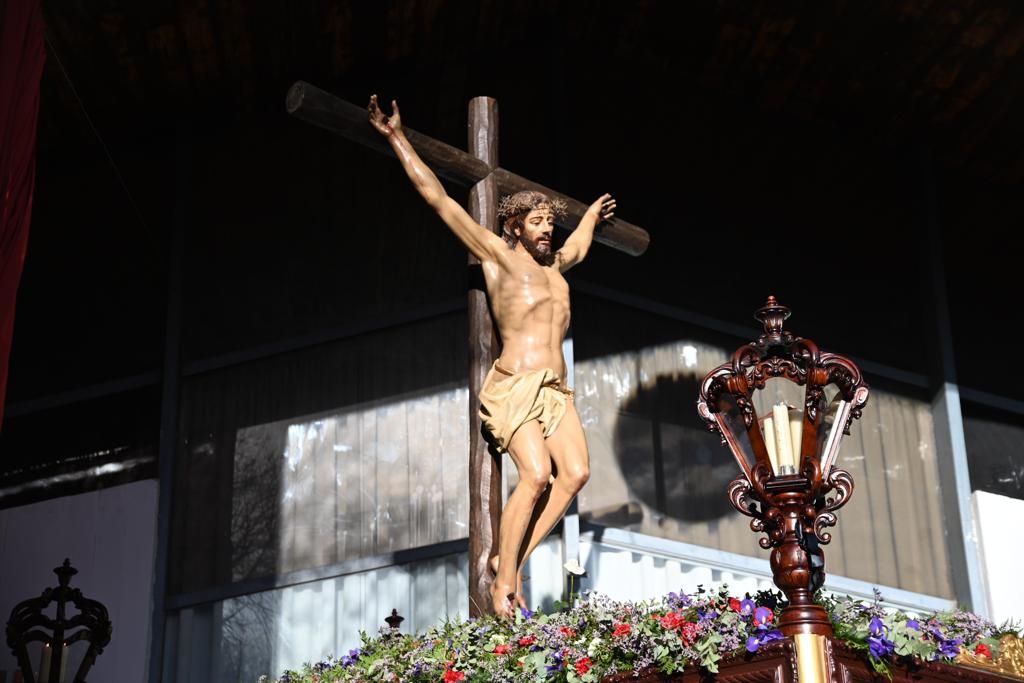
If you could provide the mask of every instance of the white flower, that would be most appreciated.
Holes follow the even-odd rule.
[[[565,570],[570,573],[578,576],[582,576],[586,571],[584,567],[580,565],[578,559],[572,559],[564,564]]]

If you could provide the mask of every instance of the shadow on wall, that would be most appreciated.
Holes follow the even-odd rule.
[[[684,522],[707,522],[729,516],[735,513],[724,493],[729,482],[737,476],[737,466],[717,444],[717,438],[706,431],[696,414],[695,398],[699,393],[699,380],[691,376],[662,376],[640,388],[622,404],[614,430],[614,453],[626,483],[637,499],[662,515]]]

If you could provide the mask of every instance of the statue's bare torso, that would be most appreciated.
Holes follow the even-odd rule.
[[[502,352],[498,362],[502,368],[514,373],[530,370],[551,369],[565,379],[565,363],[561,347],[570,323],[570,304],[568,283],[556,266],[542,266],[527,254],[508,249],[506,253],[482,264],[492,311],[502,342]]]

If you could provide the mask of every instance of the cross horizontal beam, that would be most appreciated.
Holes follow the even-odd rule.
[[[501,168],[493,168],[483,161],[457,148],[403,126],[406,136],[417,152],[438,175],[464,186],[470,187],[492,174],[502,195],[525,190],[535,190],[564,201],[567,206],[567,215],[562,227],[572,230],[583,216],[589,205]],[[289,90],[286,100],[286,110],[298,118],[385,154],[395,155],[383,137],[368,124],[366,109],[352,104],[306,82],[298,80]],[[639,256],[648,248],[650,236],[643,228],[617,218],[600,224],[595,231],[594,240],[600,243],[633,256]]]

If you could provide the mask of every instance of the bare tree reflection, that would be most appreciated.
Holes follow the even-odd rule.
[[[273,665],[272,656],[276,642],[276,624],[281,608],[281,594],[277,590],[242,596],[222,603],[223,614],[222,623],[221,657],[222,667],[220,680],[250,683],[257,680],[260,675],[271,673]]]
[[[280,525],[281,459],[285,448],[286,432],[281,425],[274,424],[240,430],[237,434],[232,487],[231,544],[231,561],[233,581],[275,574],[277,569],[278,542]]]

